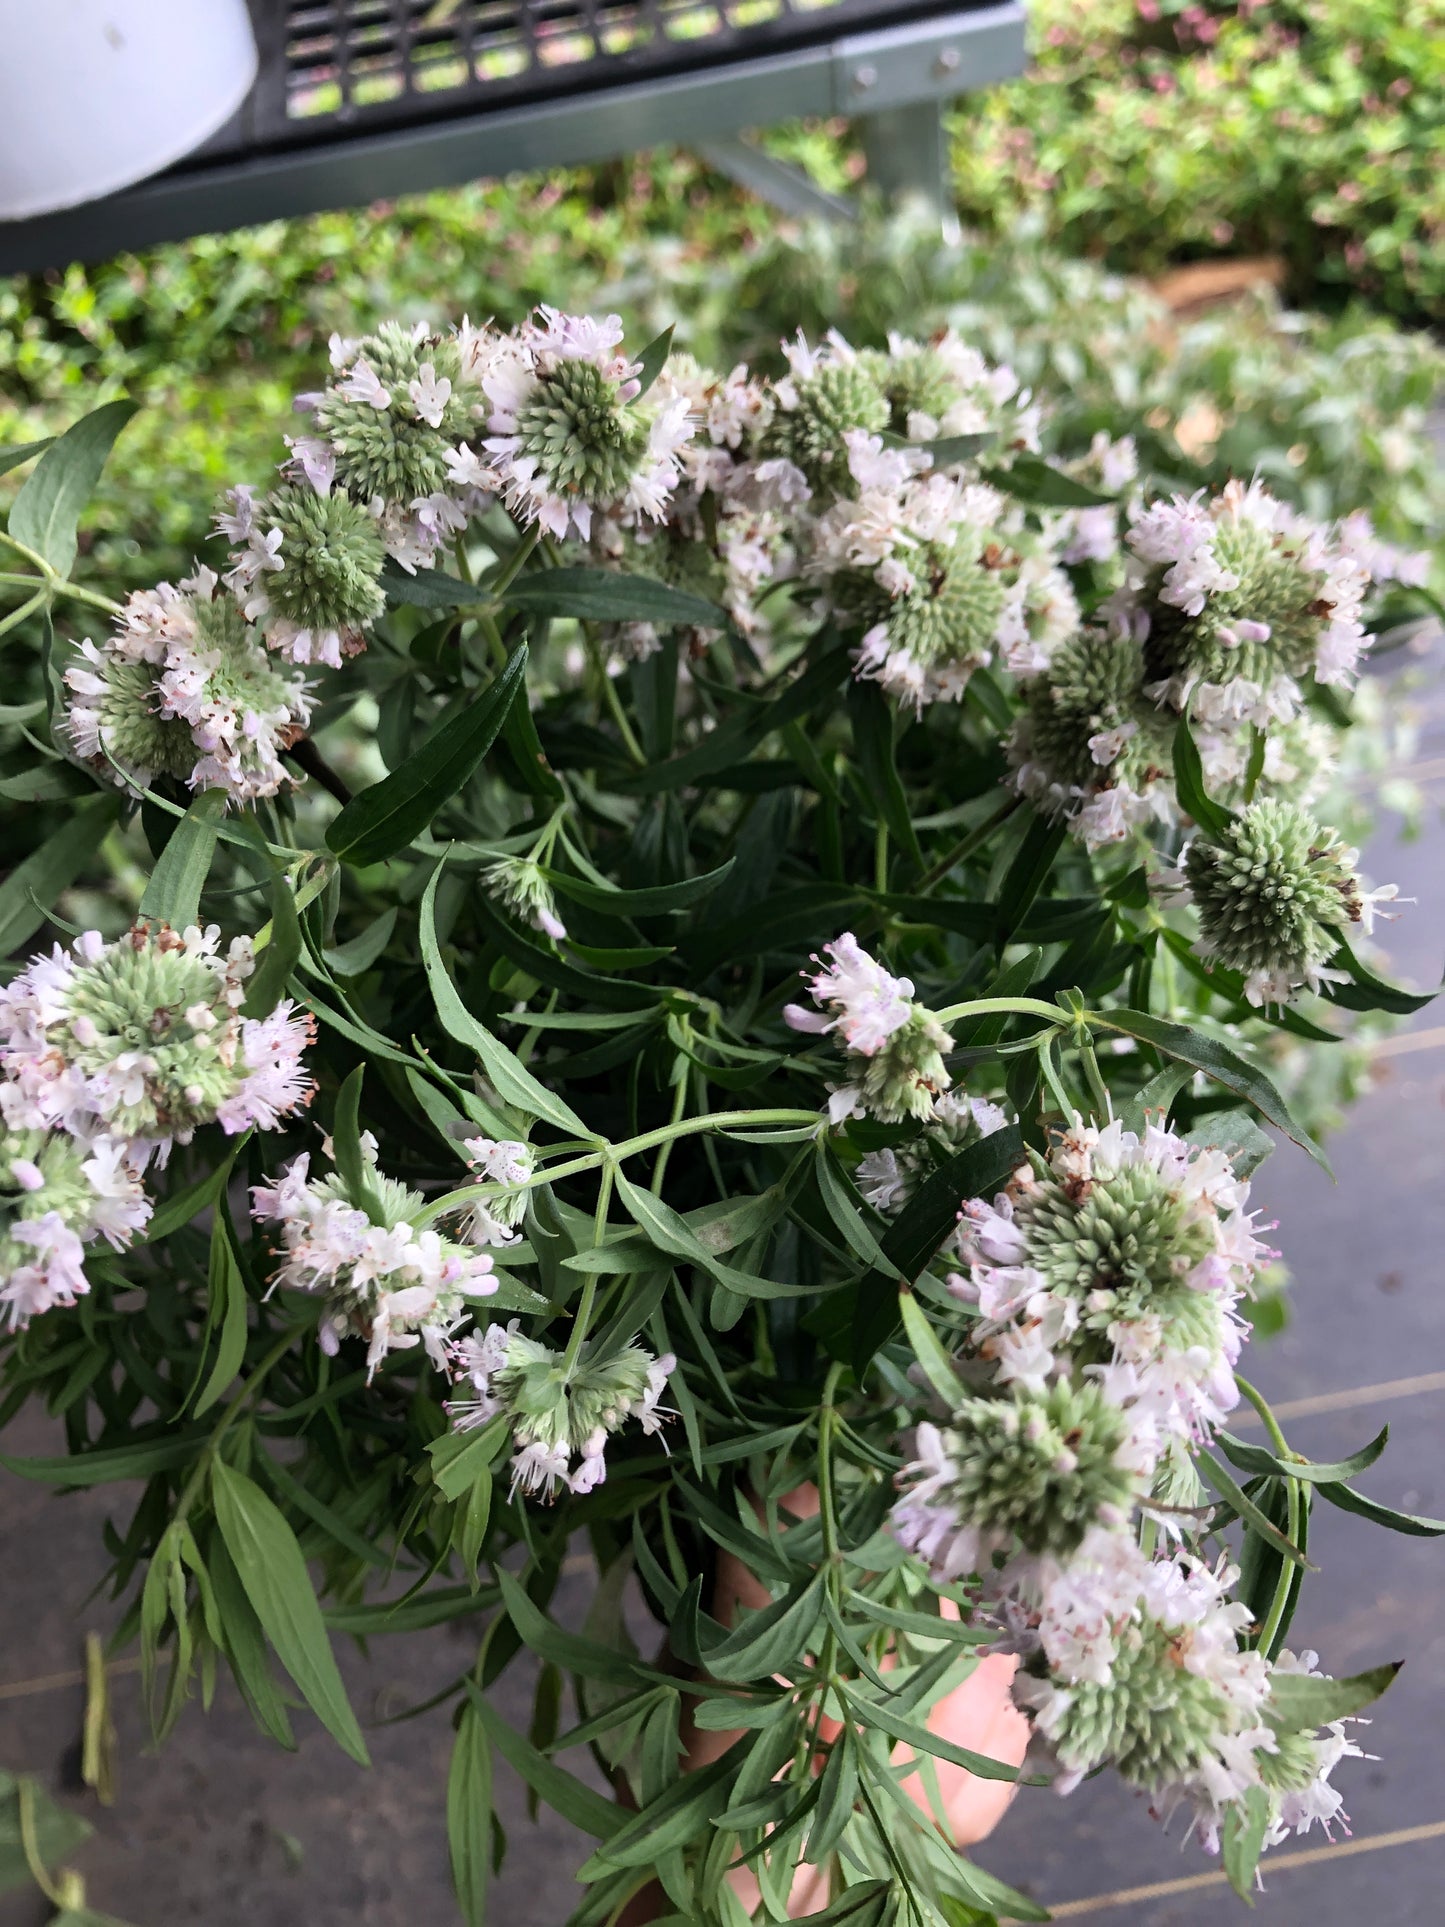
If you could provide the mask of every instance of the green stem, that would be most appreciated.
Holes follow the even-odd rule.
[[[958,843],[922,875],[918,881],[915,894],[924,894],[936,883],[943,880],[954,868],[977,848],[1014,813],[1022,806],[1022,797],[1012,797],[1007,800],[986,819],[960,839]]]
[[[1271,1606],[1256,1641],[1256,1650],[1268,1656],[1278,1634],[1294,1582],[1294,1569],[1290,1561],[1283,1561]],[[1293,1455],[1269,1403],[1250,1381],[1236,1373],[1236,1384],[1260,1418],[1277,1456],[1287,1459]],[[1290,1479],[1287,1483],[1287,1533],[1292,1545],[1298,1545],[1303,1497],[1301,1481]]]
[[[708,1113],[667,1125],[538,1171],[518,1185],[506,1187],[509,1195],[598,1168],[606,1162],[620,1163],[626,1158],[651,1150],[674,1138],[714,1129],[820,1125],[823,1121],[820,1112],[783,1109],[739,1110]],[[490,1182],[463,1186],[434,1200],[413,1221],[418,1228],[478,1200],[496,1195],[499,1187]]]
[[[659,1195],[663,1179],[675,1139],[670,1138],[660,1147],[654,1167],[650,1188],[654,1195]],[[688,1077],[686,1071],[678,1078],[675,1090],[671,1121],[675,1125],[681,1121],[687,1098]],[[679,1067],[674,1063],[674,1072]]]
[[[830,1367],[824,1384],[820,1406],[819,1431],[819,1476],[820,1520],[825,1561],[834,1566],[839,1555],[832,1470],[832,1447],[836,1418],[835,1393],[843,1367],[835,1361]]]
[[[1282,1558],[1280,1572],[1270,1610],[1256,1640],[1256,1650],[1268,1658],[1276,1641],[1295,1582],[1295,1568],[1292,1562]],[[1300,1480],[1290,1479],[1286,1482],[1287,1512],[1287,1535],[1292,1545],[1298,1546],[1301,1521],[1302,1489]]]
[[[528,534],[519,541],[493,581],[486,584],[489,594],[499,597],[511,584],[538,546],[541,533],[539,526],[534,525]]]
[[[647,758],[623,709],[613,678],[609,675],[600,649],[589,633],[586,638],[586,647],[590,663],[600,680],[604,703],[621,735],[629,758],[639,768],[647,766]]]
[[[997,997],[968,1001],[932,1013],[940,1023],[947,1024],[970,1016],[1005,1013],[1039,1016],[1060,1027],[1071,1025],[1075,1020],[1072,1013],[1064,1010],[1057,1005],[1030,998]]]
[[[586,1337],[597,1295],[599,1274],[590,1271],[586,1276],[561,1366],[564,1381],[569,1380],[575,1368]],[[614,1165],[609,1161],[603,1165],[602,1176],[594,1217],[593,1248],[600,1247],[605,1241],[609,1207],[614,1179]]]
[[[173,1526],[185,1519],[215,1458],[221,1439],[235,1420],[258,1393],[270,1371],[294,1344],[297,1336],[295,1329],[289,1329],[280,1336],[249,1377],[235,1391],[208,1439],[180,1495],[172,1521]]]
[[[1101,1127],[1111,1115],[1111,1104],[1110,1097],[1099,1066],[1093,1041],[1087,1030],[1080,1026],[1079,1053],[1090,1091],[1097,1109],[1098,1120]]]
[[[1269,1404],[1255,1386],[1236,1372],[1235,1381],[1238,1388],[1260,1417],[1277,1455],[1283,1457],[1293,1456]]]
[[[31,614],[48,602],[50,592],[48,586],[43,585],[39,591],[0,621],[0,636],[21,623]]]
[[[23,1853],[30,1875],[45,1898],[55,1907],[67,1907],[67,1898],[51,1879],[40,1853],[35,1811],[35,1783],[27,1776],[20,1776],[16,1783],[19,1825]]]
[[[886,894],[888,887],[888,831],[886,823],[880,821],[877,826],[875,841],[875,888],[880,895]]]

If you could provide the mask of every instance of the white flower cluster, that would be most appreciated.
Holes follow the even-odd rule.
[[[1314,1670],[1316,1655],[1281,1652],[1273,1663],[1238,1643],[1249,1622],[1248,1608],[1229,1597],[1239,1571],[1222,1563],[1212,1568],[1188,1554],[1150,1559],[1129,1536],[1098,1528],[1086,1539],[1077,1556],[1042,1588],[1033,1640],[1040,1668],[1016,1680],[1015,1691],[1059,1761],[1058,1791],[1066,1793],[1107,1761],[1149,1797],[1152,1812],[1166,1822],[1182,1810],[1206,1850],[1217,1853],[1227,1813],[1256,1788],[1270,1796],[1264,1846],[1343,1820],[1342,1799],[1328,1777],[1343,1756],[1362,1757],[1338,1721],[1318,1733],[1282,1731],[1270,1714],[1273,1676]]]
[[[455,1379],[465,1394],[447,1404],[456,1430],[469,1431],[505,1414],[514,1446],[512,1491],[551,1499],[560,1487],[580,1496],[593,1490],[606,1479],[605,1451],[608,1438],[634,1417],[645,1436],[659,1435],[668,1411],[659,1403],[677,1359],[669,1353],[656,1358],[635,1344],[594,1360],[586,1346],[570,1369],[563,1355],[522,1334],[515,1319],[506,1328],[492,1323],[483,1334],[458,1339],[450,1348]]]
[[[431,1227],[414,1222],[426,1209],[422,1196],[379,1172],[377,1141],[368,1131],[359,1138],[368,1197],[364,1205],[351,1198],[338,1172],[313,1180],[309,1154],[301,1154],[275,1183],[253,1187],[252,1216],[279,1229],[281,1257],[272,1285],[325,1295],[319,1336],[323,1350],[335,1354],[343,1337],[356,1334],[366,1340],[368,1370],[374,1372],[389,1352],[423,1345],[436,1368],[447,1369],[449,1340],[476,1300],[497,1291],[491,1252],[447,1238]]]
[[[63,724],[76,752],[111,782],[140,792],[162,774],[196,789],[220,787],[238,804],[271,796],[297,779],[279,759],[306,731],[312,714],[305,678],[272,660],[260,636],[223,592],[213,571],[199,566],[192,577],[129,597],[114,632],[99,645],[87,638],[63,674],[69,701]]]
[[[1300,679],[1310,675],[1320,684],[1348,686],[1356,679],[1367,638],[1359,615],[1369,576],[1353,546],[1272,496],[1261,484],[1231,482],[1214,498],[1176,496],[1133,511],[1125,538],[1131,557],[1124,588],[1111,604],[1114,617],[1146,644],[1147,695],[1181,712],[1188,704],[1204,724],[1250,722],[1262,728],[1295,715],[1301,703]]]
[[[969,1270],[950,1276],[950,1291],[980,1314],[972,1340],[1002,1381],[1040,1390],[1061,1377],[1083,1374],[1098,1381],[1110,1401],[1126,1408],[1157,1461],[1171,1437],[1201,1440],[1239,1401],[1232,1371],[1245,1331],[1236,1306],[1274,1254],[1257,1240],[1247,1207],[1249,1188],[1221,1150],[1193,1146],[1168,1128],[1151,1122],[1137,1135],[1115,1120],[1103,1128],[1077,1123],[1056,1140],[1043,1170],[1024,1165],[999,1197],[964,1204],[956,1241]]]
[[[681,474],[679,456],[694,432],[688,397],[678,393],[657,401],[640,399],[640,368],[622,348],[623,325],[616,315],[599,319],[567,315],[546,306],[514,333],[477,346],[473,365],[490,407],[486,445],[491,477],[519,518],[562,540],[571,531],[586,541],[594,512],[604,510],[661,520]]]
[[[101,1236],[119,1250],[145,1225],[152,1209],[141,1182],[148,1164],[165,1162],[174,1143],[188,1143],[198,1128],[215,1121],[230,1135],[255,1125],[268,1129],[308,1100],[312,1089],[301,1056],[312,1035],[311,1020],[283,1001],[263,1018],[247,1018],[240,1010],[252,964],[250,939],[240,938],[221,956],[218,927],[177,932],[142,924],[111,944],[94,931],[33,960],[0,993],[0,1189],[13,1220],[0,1239],[0,1301],[15,1324],[86,1291],[81,1247]]]
[[[1177,1549],[1179,1518],[1203,1496],[1189,1456],[1239,1401],[1233,1370],[1245,1331],[1236,1306],[1271,1255],[1255,1237],[1246,1184],[1220,1149],[1195,1147],[1157,1123],[1135,1131],[1076,1123],[1057,1140],[1048,1159],[1021,1167],[998,1198],[964,1204],[956,1244],[969,1269],[949,1278],[953,1295],[976,1312],[964,1375],[977,1387],[944,1428],[925,1422],[891,1519],[896,1536],[942,1583],[975,1583],[1028,1661],[1019,1692],[1058,1759],[1063,1792],[1107,1759],[1145,1792],[1162,1815],[1187,1806],[1202,1837],[1215,1847],[1224,1811],[1256,1786],[1271,1793],[1271,1837],[1335,1816],[1339,1799],[1322,1777],[1349,1746],[1337,1731],[1322,1739],[1281,1733],[1270,1715],[1271,1665],[1239,1642],[1251,1614],[1228,1594],[1238,1575]],[[1141,1508],[1162,1528],[1167,1551],[1155,1558],[1141,1549],[1135,1523]]]
[[[913,982],[892,976],[847,932],[825,947],[828,963],[817,957],[818,973],[807,982],[818,1011],[790,1003],[782,1014],[793,1030],[816,1034],[838,1033],[847,1051],[849,1082],[831,1088],[829,1116],[834,1125],[853,1115],[871,1114],[886,1122],[933,1117],[937,1099],[952,1083],[942,1059],[953,1041],[927,1009],[913,1000]]]

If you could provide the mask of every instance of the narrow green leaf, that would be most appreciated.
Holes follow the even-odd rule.
[[[1264,1710],[1265,1719],[1279,1732],[1312,1731],[1323,1725],[1348,1717],[1378,1699],[1390,1687],[1404,1662],[1392,1662],[1343,1679],[1275,1671],[1271,1677],[1269,1700]]]
[[[302,934],[293,891],[288,877],[283,872],[271,870],[268,863],[266,872],[271,913],[270,939],[260,954],[260,961],[248,984],[243,1014],[258,1019],[267,1016],[284,996],[302,952]]]
[[[380,582],[389,603],[436,610],[475,606],[486,599],[486,590],[440,570],[419,568],[409,572],[389,557],[383,566]]]
[[[445,804],[464,786],[493,744],[508,707],[523,686],[528,646],[519,642],[503,671],[481,696],[467,703],[451,720],[435,728],[395,772],[350,800],[327,829],[327,846],[349,864],[359,867],[382,861],[407,847],[432,821]]]
[[[703,1653],[703,1664],[709,1676],[729,1683],[742,1684],[792,1670],[821,1618],[821,1591],[825,1575],[821,1570],[796,1584],[784,1597],[747,1616],[727,1638]]]
[[[1201,1148],[1219,1148],[1227,1154],[1237,1175],[1248,1178],[1273,1152],[1275,1145],[1248,1110],[1232,1109],[1209,1113],[1186,1134],[1187,1142]]]
[[[1221,1840],[1221,1856],[1224,1869],[1235,1892],[1249,1904],[1253,1904],[1256,1872],[1270,1818],[1271,1803],[1266,1789],[1257,1785],[1248,1789],[1242,1801],[1234,1801],[1227,1807]]]
[[[1173,742],[1173,769],[1176,791],[1181,807],[1206,837],[1217,840],[1226,833],[1235,819],[1234,812],[1210,797],[1206,787],[1201,757],[1186,718],[1181,718],[1176,725]]]
[[[346,1077],[336,1099],[331,1137],[333,1162],[352,1206],[365,1212],[372,1225],[385,1225],[387,1213],[373,1181],[374,1167],[368,1163],[361,1146],[360,1103],[366,1066],[358,1065]]]
[[[610,622],[645,622],[660,626],[729,629],[732,620],[721,607],[643,575],[579,564],[531,571],[518,576],[501,594],[506,605],[540,615]]]
[[[62,1487],[83,1488],[124,1480],[144,1479],[187,1463],[209,1436],[209,1428],[189,1428],[184,1433],[108,1448],[96,1449],[67,1456],[25,1458],[0,1454],[0,1465],[20,1476],[39,1483]]]
[[[624,1653],[558,1627],[536,1606],[516,1578],[500,1566],[496,1573],[505,1608],[523,1642],[542,1657],[583,1678],[593,1678],[609,1684],[636,1687],[637,1668]]]
[[[41,453],[53,444],[54,437],[48,437],[28,443],[8,445],[0,448],[0,475],[6,474]]]
[[[385,949],[394,931],[398,912],[393,905],[382,912],[357,935],[345,944],[323,951],[323,960],[333,975],[347,978],[361,975],[372,967]]]
[[[1433,1537],[1445,1535],[1445,1521],[1437,1520],[1396,1511],[1366,1497],[1344,1484],[1322,1483],[1317,1488],[1320,1496],[1336,1507],[1406,1536]]]
[[[675,327],[674,323],[649,342],[638,357],[637,368],[638,391],[635,400],[641,399],[651,388],[664,367],[670,353]]]
[[[212,1487],[217,1522],[246,1594],[280,1661],[308,1703],[345,1752],[362,1765],[370,1764],[365,1742],[348,1701],[299,1544],[281,1512],[254,1482],[218,1458],[213,1466]]]
[[[217,839],[217,826],[227,807],[228,793],[222,788],[203,790],[191,803],[182,822],[175,827],[155,865],[139,904],[140,916],[167,924],[179,932],[198,922],[201,893],[210,870]]]
[[[1331,1003],[1353,1010],[1384,1010],[1399,1015],[1412,1014],[1432,1002],[1439,993],[1439,987],[1423,992],[1412,992],[1380,978],[1363,965],[1346,939],[1341,935],[1332,964],[1349,972],[1351,982],[1328,984],[1325,993]]]
[[[897,768],[894,745],[894,707],[876,683],[854,680],[848,688],[847,705],[852,725],[854,747],[867,794],[893,838],[919,872],[925,867],[912,814]]]
[[[593,1837],[605,1841],[619,1830],[626,1816],[614,1800],[607,1799],[546,1758],[501,1717],[470,1678],[465,1682],[470,1701],[494,1746],[529,1787],[533,1787],[550,1808]]]
[[[964,1402],[965,1390],[957,1375],[951,1358],[939,1339],[911,1289],[899,1292],[899,1307],[906,1337],[923,1372],[937,1394],[952,1411]]]
[[[729,858],[725,863],[708,873],[665,885],[635,889],[606,886],[556,870],[547,870],[548,879],[558,891],[591,908],[621,918],[662,914],[687,908],[715,890],[733,870],[735,859]]]
[[[273,1673],[261,1626],[219,1531],[208,1544],[207,1562],[223,1632],[226,1654],[243,1699],[261,1727],[284,1748],[294,1751],[296,1745],[285,1703]]]
[[[44,923],[47,909],[94,858],[110,826],[119,815],[123,801],[117,793],[109,792],[85,799],[68,812],[62,825],[42,844],[14,868],[0,886],[0,956],[9,956]]]
[[[1116,498],[1102,493],[1066,475],[1038,456],[1020,453],[1008,467],[990,466],[982,470],[984,479],[1000,490],[1034,506],[1057,508],[1117,506]]]
[[[1279,1457],[1259,1447],[1251,1445],[1225,1432],[1216,1433],[1217,1444],[1232,1463],[1249,1474],[1296,1479],[1311,1483],[1337,1483],[1352,1478],[1376,1462],[1383,1453],[1389,1437],[1388,1424],[1366,1446],[1342,1461],[1321,1463]]]
[[[248,1301],[245,1283],[231,1243],[229,1215],[225,1209],[217,1211],[212,1230],[209,1283],[214,1308],[219,1302],[220,1337],[214,1362],[194,1407],[194,1417],[199,1418],[211,1407],[234,1380],[244,1359],[248,1332]]]
[[[839,1691],[860,1725],[877,1729],[921,1754],[928,1754],[962,1767],[984,1779],[1013,1782],[1019,1778],[1019,1769],[972,1750],[954,1744],[892,1711],[886,1703],[868,1699],[854,1689],[842,1684]]]
[[[1329,1163],[1316,1141],[1294,1120],[1284,1100],[1269,1078],[1223,1041],[1194,1028],[1131,1009],[1112,1009],[1091,1014],[1091,1025],[1128,1035],[1204,1072],[1213,1081],[1243,1097],[1267,1120],[1307,1151],[1328,1173]]]
[[[48,448],[16,496],[10,509],[9,534],[42,556],[58,575],[68,576],[78,553],[77,532],[79,517],[94,490],[117,435],[137,410],[138,404],[125,398],[105,404],[80,420]]]
[[[825,1140],[819,1139],[815,1156],[815,1170],[820,1193],[830,1218],[850,1249],[864,1264],[886,1271],[888,1267],[887,1257],[865,1218],[863,1204],[855,1189],[837,1170],[834,1151]]]
[[[517,1057],[468,1011],[445,968],[435,932],[435,897],[442,866],[439,862],[428,883],[419,915],[419,935],[424,967],[439,1020],[449,1035],[475,1052],[502,1102],[553,1124],[568,1135],[594,1142],[594,1135],[565,1101],[539,1082]]]
[[[485,1728],[471,1700],[461,1706],[449,1768],[447,1786],[447,1831],[453,1883],[466,1927],[485,1927],[487,1890],[491,1853],[492,1789],[491,1751]]]
[[[1306,1557],[1243,1490],[1212,1454],[1201,1449],[1196,1455],[1210,1482],[1226,1502],[1251,1530],[1266,1540],[1289,1561],[1303,1568],[1312,1569]]]
[[[590,1881],[618,1866],[645,1866],[658,1860],[663,1854],[696,1838],[728,1804],[729,1788],[750,1742],[740,1740],[712,1765],[680,1776],[640,1812],[614,1829],[576,1876],[581,1881]]]
[[[189,1185],[174,1193],[159,1204],[136,1242],[141,1244],[162,1241],[186,1225],[215,1202],[227,1186],[235,1156],[251,1135],[247,1133],[231,1142],[220,1162]]]
[[[694,1233],[682,1216],[655,1195],[636,1186],[620,1169],[615,1176],[616,1193],[627,1211],[657,1249],[696,1264],[729,1289],[749,1297],[795,1297],[812,1295],[809,1288],[780,1283],[728,1265]]]

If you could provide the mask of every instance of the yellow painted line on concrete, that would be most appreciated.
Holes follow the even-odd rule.
[[[1436,1372],[1301,1398],[1272,1406],[1275,1416],[1282,1420],[1372,1405],[1445,1390],[1445,1372]],[[1229,1429],[1240,1430],[1261,1425],[1260,1417],[1251,1410],[1232,1416]]]
[[[1261,1865],[1269,1876],[1361,1854],[1372,1853],[1445,1837],[1445,1820],[1377,1835],[1343,1840],[1334,1844],[1287,1853],[1269,1853]],[[1228,1877],[1220,1870],[1141,1886],[1052,1905],[1051,1914],[1054,1920],[1077,1918],[1115,1908],[1226,1886]]]
[[[1445,1026],[1436,1026],[1418,1030],[1399,1033],[1379,1040],[1370,1046],[1371,1059],[1386,1058],[1419,1052],[1445,1046]]]
[[[87,1676],[84,1670],[76,1669],[44,1676],[0,1684],[0,1702],[36,1694],[86,1684]],[[126,1674],[141,1670],[141,1661],[138,1655],[107,1663],[106,1671],[109,1675]]]

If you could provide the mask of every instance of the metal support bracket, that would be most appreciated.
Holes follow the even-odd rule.
[[[681,74],[567,94],[521,106],[443,115],[415,126],[384,129],[344,128],[302,147],[196,159],[105,200],[29,221],[0,224],[0,275],[39,269],[169,240],[524,171],[545,170],[605,159],[661,144],[716,146],[735,170],[745,167],[760,193],[842,218],[835,199],[751,147],[740,153],[739,131],[797,117],[878,116],[879,132],[867,137],[877,178],[939,194],[942,162],[928,152],[925,136],[890,116],[907,110],[937,130],[937,103],[1023,71],[1025,14],[1018,0],[998,4]]]

